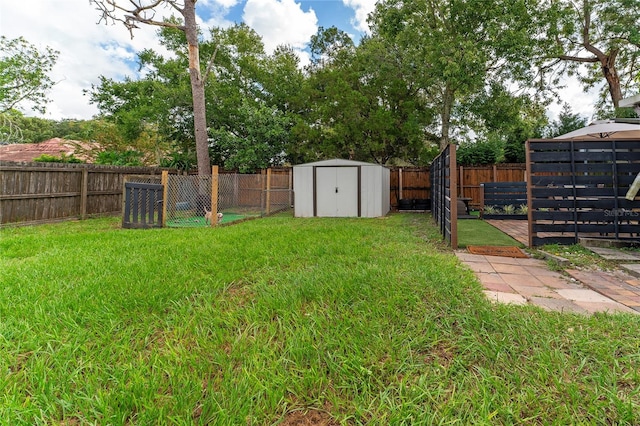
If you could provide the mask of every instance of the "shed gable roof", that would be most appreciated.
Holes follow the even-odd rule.
[[[329,159],[331,160],[326,160],[309,163],[301,164],[293,167],[306,167],[329,166],[377,166],[382,167],[378,164],[349,160],[339,159]]]

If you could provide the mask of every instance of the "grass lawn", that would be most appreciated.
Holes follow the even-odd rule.
[[[117,218],[0,230],[0,418],[4,424],[114,424],[217,424],[222,425],[319,424],[636,424],[640,423],[640,321],[636,316],[598,314],[590,317],[546,312],[535,308],[494,305],[486,300],[475,278],[444,245],[429,215],[396,214],[384,219],[296,219],[280,215],[221,228],[121,230]]]
[[[484,221],[479,219],[470,219],[466,220],[457,220],[458,238],[458,247],[463,248],[471,245],[488,246],[510,246],[523,247],[521,243]]]

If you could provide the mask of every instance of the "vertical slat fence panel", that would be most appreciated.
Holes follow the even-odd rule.
[[[439,227],[444,239],[449,243],[452,248],[457,248],[458,243],[457,236],[457,175],[458,171],[456,166],[455,145],[449,145],[441,151],[439,156],[434,159],[430,170],[431,176],[432,198],[431,204],[433,217]]]

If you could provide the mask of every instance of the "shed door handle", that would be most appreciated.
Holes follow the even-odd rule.
[[[335,193],[336,193],[340,192],[338,191],[338,187],[335,188]]]

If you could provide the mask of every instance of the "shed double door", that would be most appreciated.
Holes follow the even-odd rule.
[[[360,187],[359,183],[360,177],[360,167],[315,167],[315,216],[322,217],[358,217],[359,213]]]

